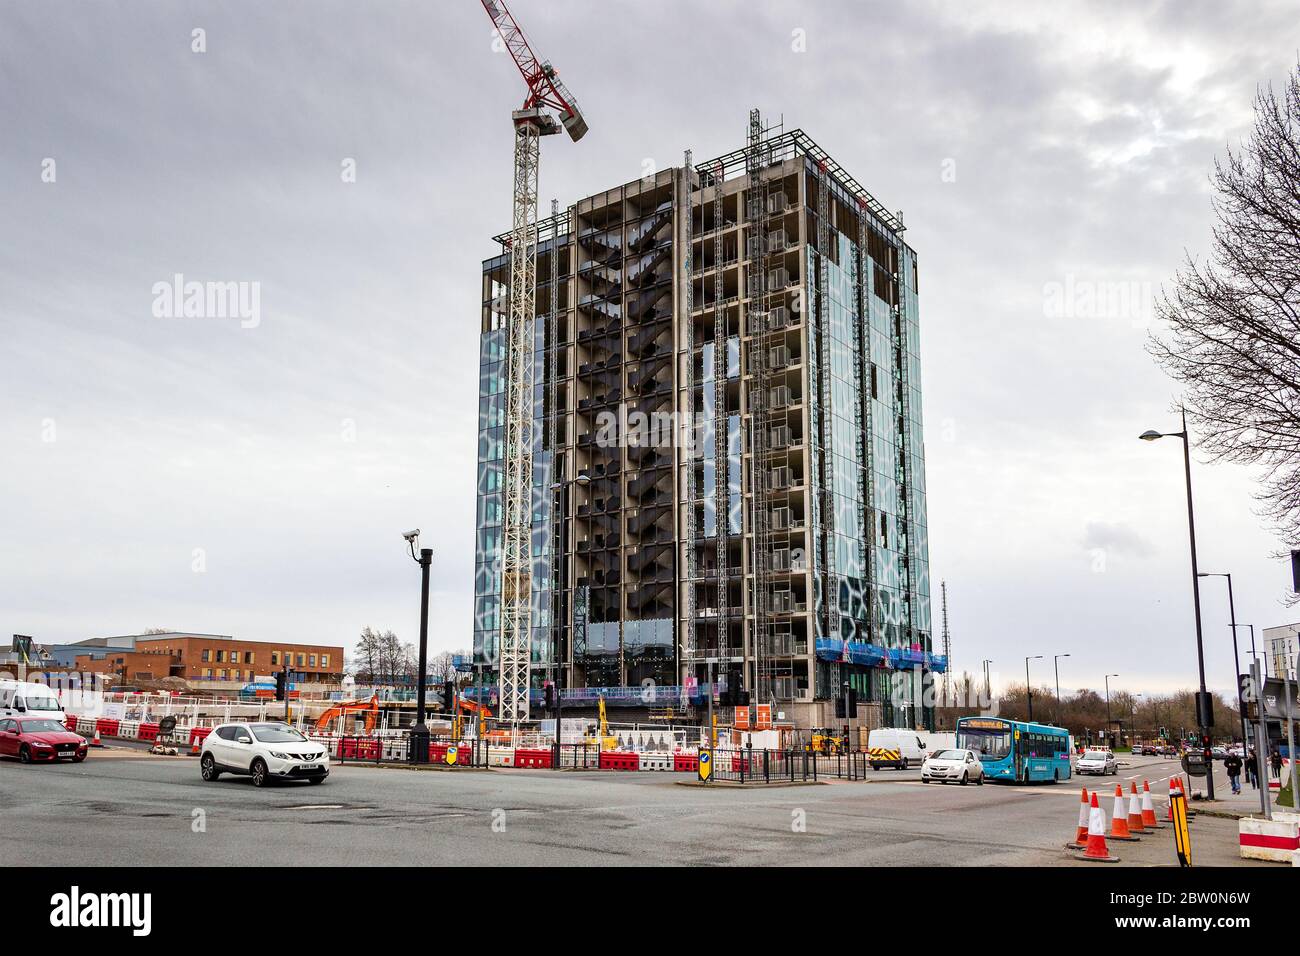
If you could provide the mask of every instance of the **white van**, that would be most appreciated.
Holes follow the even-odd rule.
[[[870,731],[868,739],[868,751],[869,763],[874,771],[887,766],[905,770],[911,765],[921,765],[927,754],[927,746],[915,731],[905,728],[878,728]]]
[[[0,683],[0,717],[47,717],[61,721],[65,720],[66,715],[53,690],[48,685],[8,679],[2,679]]]

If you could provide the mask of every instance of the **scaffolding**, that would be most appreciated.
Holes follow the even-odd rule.
[[[772,599],[773,542],[771,520],[772,477],[769,456],[771,436],[771,360],[768,341],[774,323],[768,295],[776,291],[784,297],[784,288],[775,291],[768,288],[766,226],[769,204],[765,172],[773,162],[770,141],[757,108],[750,113],[746,158],[746,206],[748,275],[747,279],[748,304],[744,326],[750,337],[749,368],[752,376],[748,396],[750,455],[751,591],[752,605],[750,651],[755,663],[755,702],[775,703],[773,646],[774,638]]]
[[[714,172],[713,220],[714,230],[713,359],[713,423],[715,544],[717,633],[716,656],[724,660],[730,658],[727,539],[729,524],[727,377],[727,326],[723,268],[723,208],[724,172],[719,166]]]
[[[685,604],[683,634],[679,643],[681,684],[684,695],[699,643],[697,637],[697,559],[696,484],[697,432],[695,414],[695,363],[693,249],[694,208],[693,203],[694,170],[691,150],[686,150],[679,185],[677,204],[679,215],[683,260],[679,276],[682,307],[679,314],[684,317],[683,340],[682,345],[686,359],[683,370],[685,399],[680,447],[684,448],[684,492],[680,500],[684,502],[682,527],[685,574],[682,593]]]

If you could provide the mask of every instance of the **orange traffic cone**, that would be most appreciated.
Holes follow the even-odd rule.
[[[192,745],[190,755],[192,756],[196,756],[200,754],[201,750],[199,742],[197,738],[192,740]]]
[[[1088,838],[1083,859],[1100,862],[1118,862],[1118,858],[1109,855],[1105,840],[1105,832],[1104,814],[1099,805],[1095,791],[1091,796]]]
[[[1089,812],[1090,808],[1086,787],[1081,789],[1081,800],[1076,833],[1073,842],[1066,845],[1066,849],[1085,849],[1088,835]]]
[[[1131,835],[1127,813],[1127,808],[1121,785],[1116,784],[1115,798],[1110,837],[1115,840],[1128,841],[1136,841],[1138,837]]]
[[[1173,810],[1173,804],[1174,794],[1179,790],[1178,777],[1171,777],[1168,785],[1169,793],[1167,811],[1167,821],[1171,823],[1174,821]]]
[[[90,745],[96,747],[102,747],[102,744],[98,728],[96,727],[93,738],[90,742]]]
[[[1145,828],[1153,830],[1163,828],[1163,825],[1158,820],[1155,812],[1148,781],[1144,778],[1144,786],[1142,796],[1142,820]]]
[[[1130,832],[1136,835],[1141,835],[1144,831],[1144,826],[1140,799],[1136,789],[1136,785],[1134,781],[1131,785],[1131,796],[1129,800],[1128,817],[1128,823]]]

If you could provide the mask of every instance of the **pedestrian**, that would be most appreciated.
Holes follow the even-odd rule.
[[[1270,760],[1271,770],[1273,778],[1279,778],[1282,764],[1282,758],[1279,750],[1274,749],[1270,756]]]
[[[1257,765],[1257,756],[1255,751],[1252,747],[1248,752],[1245,767],[1247,782],[1254,788],[1258,788]]]
[[[1240,780],[1240,776],[1243,764],[1242,759],[1235,752],[1230,751],[1224,760],[1224,768],[1229,780],[1233,794],[1241,794]]]

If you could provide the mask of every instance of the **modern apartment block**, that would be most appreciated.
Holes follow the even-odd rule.
[[[670,169],[586,197],[539,224],[534,365],[532,651],[534,685],[556,677],[567,699],[699,712],[707,686],[726,690],[730,703],[764,704],[802,727],[836,725],[835,699],[855,690],[860,724],[931,726],[926,674],[947,668],[932,648],[920,376],[917,260],[897,215],[891,214],[803,132],[764,127],[755,111],[745,145],[721,157]],[[474,648],[492,683],[499,640],[505,325],[508,317],[509,254],[503,234],[501,254],[483,262]]]

